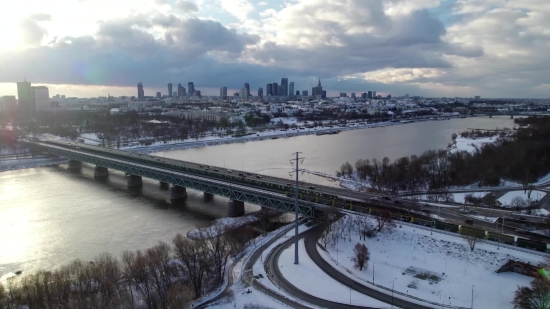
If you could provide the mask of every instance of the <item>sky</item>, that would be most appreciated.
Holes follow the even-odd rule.
[[[85,97],[113,95],[137,95],[136,83],[143,82],[146,95],[155,95],[156,91],[167,93],[167,83],[187,85],[191,80],[205,94],[218,94],[221,86],[239,90],[248,81],[253,94],[267,83],[280,82],[283,75],[295,82],[295,90],[310,90],[320,78],[327,93],[376,91],[382,94],[463,97],[550,98],[550,6],[546,0],[196,0],[7,0],[0,13],[0,95],[16,95],[16,82],[26,79],[34,84],[48,86],[51,94]]]

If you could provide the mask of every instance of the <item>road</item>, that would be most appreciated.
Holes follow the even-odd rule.
[[[290,238],[286,242],[272,251],[265,263],[271,271],[272,279],[278,286],[289,294],[308,303],[325,308],[338,309],[374,309],[376,308],[344,304],[326,300],[317,297],[304,292],[285,279],[281,273],[278,266],[278,260],[282,252],[293,244],[294,238]],[[312,232],[307,232],[299,236],[302,238]],[[417,307],[424,309],[425,307]]]

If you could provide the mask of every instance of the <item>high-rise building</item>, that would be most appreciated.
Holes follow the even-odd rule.
[[[161,98],[161,92],[157,92],[156,95],[157,98]]]
[[[194,95],[194,91],[195,91],[193,82],[188,82],[188,96],[190,96]]]
[[[347,93],[343,92],[340,92],[339,97],[347,97]]]
[[[294,95],[299,96],[300,96],[300,91],[298,90],[296,90],[296,94]]]
[[[17,108],[16,97],[14,96],[2,96],[4,97],[0,97],[0,112],[12,112],[16,110]]]
[[[279,85],[278,88],[278,95],[280,96],[284,96],[284,87],[283,85]]]
[[[306,96],[307,98],[308,94],[308,91],[307,90],[303,90],[302,92],[302,96]]]
[[[367,93],[362,93],[361,96],[361,98],[366,99],[367,97]]]
[[[143,99],[144,97],[144,91],[142,83],[140,82],[137,87],[138,89],[138,99]]]
[[[288,96],[288,78],[284,77],[281,80],[281,87],[282,91],[280,91],[279,95],[282,96]]]
[[[177,93],[178,97],[182,97],[185,96],[185,92],[186,92],[185,88],[181,85],[181,83],[178,84],[178,89]]]
[[[172,95],[172,97],[178,97],[178,92],[173,92]]]
[[[172,88],[172,84],[170,83],[168,83],[168,94],[171,98],[173,95]]]
[[[227,97],[227,87],[221,87],[220,90],[220,97],[223,98]]]
[[[294,94],[294,82],[290,82],[289,85],[288,90],[288,94],[289,96],[293,96]]]
[[[323,87],[322,87],[320,79],[317,86],[312,88],[312,96],[315,98],[321,98],[322,96],[323,91]]]
[[[266,94],[264,95],[268,96],[272,96],[273,95],[272,90],[272,84],[270,83],[268,84],[266,84]]]
[[[322,90],[321,93],[321,97],[322,99],[326,99],[327,95],[325,90]]]
[[[262,98],[263,96],[263,89],[261,86],[258,90],[258,97]]]
[[[192,94],[198,97],[201,97],[201,91],[199,90],[194,90],[194,94]]]
[[[272,95],[274,96],[278,96],[279,94],[278,92],[279,88],[277,83],[275,82],[276,83],[272,83]]]
[[[38,111],[45,111],[50,110],[50,104],[49,91],[47,87],[43,86],[34,86],[36,87],[32,87],[34,103],[35,103],[36,109]]]
[[[373,97],[373,92],[372,91],[368,91],[367,94],[367,98],[372,99]]]
[[[242,101],[244,102],[248,101],[248,89],[243,87],[241,90],[240,96]]]
[[[372,97],[375,98],[377,97],[376,91],[372,91]]]
[[[351,98],[356,98],[356,95],[353,91],[351,94]]]
[[[247,81],[244,85],[244,87],[247,91],[247,95],[249,96],[251,95],[250,92],[250,86],[248,82]]]
[[[18,97],[19,103],[19,108],[20,112],[28,114],[28,113],[32,113],[36,112],[36,106],[34,101],[32,92],[31,83],[26,81],[22,82],[17,82]]]

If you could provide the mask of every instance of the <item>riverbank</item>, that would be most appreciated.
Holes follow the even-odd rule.
[[[35,159],[12,160],[0,162],[0,172],[10,171],[31,168],[59,165],[65,163],[69,160],[65,158],[33,158]]]

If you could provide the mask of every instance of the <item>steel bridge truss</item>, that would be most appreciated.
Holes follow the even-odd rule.
[[[175,185],[229,198],[233,200],[245,202],[272,209],[289,213],[293,213],[295,209],[295,201],[285,196],[275,196],[266,191],[247,190],[243,189],[241,185],[233,187],[232,183],[226,183],[210,181],[204,178],[200,180],[194,179],[198,177],[174,172],[158,168],[152,169],[142,166],[137,166],[133,162],[129,161],[122,163],[116,161],[62,149],[44,146],[42,146],[48,153],[70,159],[88,163],[138,176],[144,177]],[[308,217],[314,217],[316,214],[315,205],[310,202],[299,200],[299,214]]]

